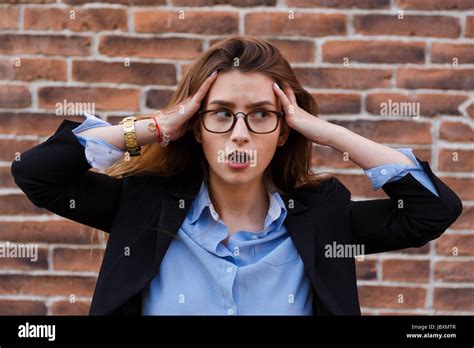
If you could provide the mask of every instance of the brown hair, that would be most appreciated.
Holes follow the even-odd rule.
[[[259,72],[269,77],[281,86],[285,83],[291,87],[294,91],[298,105],[312,115],[318,115],[317,103],[311,94],[304,89],[297,79],[291,66],[276,47],[266,40],[246,35],[241,36],[235,35],[215,44],[199,56],[179,83],[167,106],[161,111],[165,112],[177,108],[188,97],[194,95],[205,79],[215,70],[224,72],[235,69],[241,72]],[[201,174],[208,185],[208,166],[201,145],[195,141],[193,132],[186,132],[181,138],[171,142],[164,148],[156,143],[142,146],[141,156],[123,158],[106,170],[106,174],[115,177],[120,178],[137,173],[143,173],[167,176],[179,174],[183,172]],[[312,173],[311,164],[312,143],[299,133],[290,128],[288,138],[285,145],[277,148],[274,156],[269,166],[265,172],[279,191],[287,194],[293,191],[298,187],[309,185],[317,185],[322,181],[321,174]],[[198,117],[196,113],[189,121],[192,129],[196,130]],[[282,127],[288,127],[283,119]],[[149,118],[140,115],[138,119]]]

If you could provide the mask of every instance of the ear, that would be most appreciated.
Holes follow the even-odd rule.
[[[196,117],[193,121],[191,127],[193,131],[193,134],[196,139],[202,139],[201,124],[201,123],[198,117],[196,115]]]

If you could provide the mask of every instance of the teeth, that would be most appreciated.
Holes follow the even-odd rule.
[[[249,155],[245,152],[241,152],[235,151],[229,155],[229,160],[233,162],[234,163],[244,163],[249,162]]]

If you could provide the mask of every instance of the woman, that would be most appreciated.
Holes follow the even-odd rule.
[[[110,233],[89,314],[223,314],[360,315],[353,251],[366,254],[420,246],[440,236],[461,214],[462,205],[457,195],[432,173],[428,163],[417,159],[409,149],[395,149],[379,144],[317,117],[317,105],[311,95],[302,88],[289,64],[270,42],[248,36],[234,36],[213,46],[199,57],[179,84],[168,106],[161,112],[163,117],[138,117],[113,126],[90,115],[84,123],[64,120],[53,135],[43,143],[23,153],[20,160],[12,163],[12,173],[17,184],[34,204],[67,218]],[[351,202],[349,191],[336,178],[313,173],[311,167],[311,142],[329,146],[346,155],[370,176],[374,190],[382,186],[390,199]],[[91,167],[108,168],[106,174],[89,171]],[[339,253],[341,245],[346,252]]]

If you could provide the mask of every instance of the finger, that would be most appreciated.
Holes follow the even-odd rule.
[[[217,69],[214,73],[207,77],[198,90],[194,95],[192,99],[194,103],[200,103],[207,93],[210,87],[218,76],[218,72]]]
[[[276,93],[282,104],[285,111],[288,113],[292,104],[288,97],[287,96],[282,89],[278,88],[280,87],[274,83],[273,85],[273,89],[275,93]]]
[[[289,84],[285,83],[283,85],[283,90],[288,97],[291,102],[295,105],[297,105],[297,102],[295,94],[293,90],[290,86]]]

